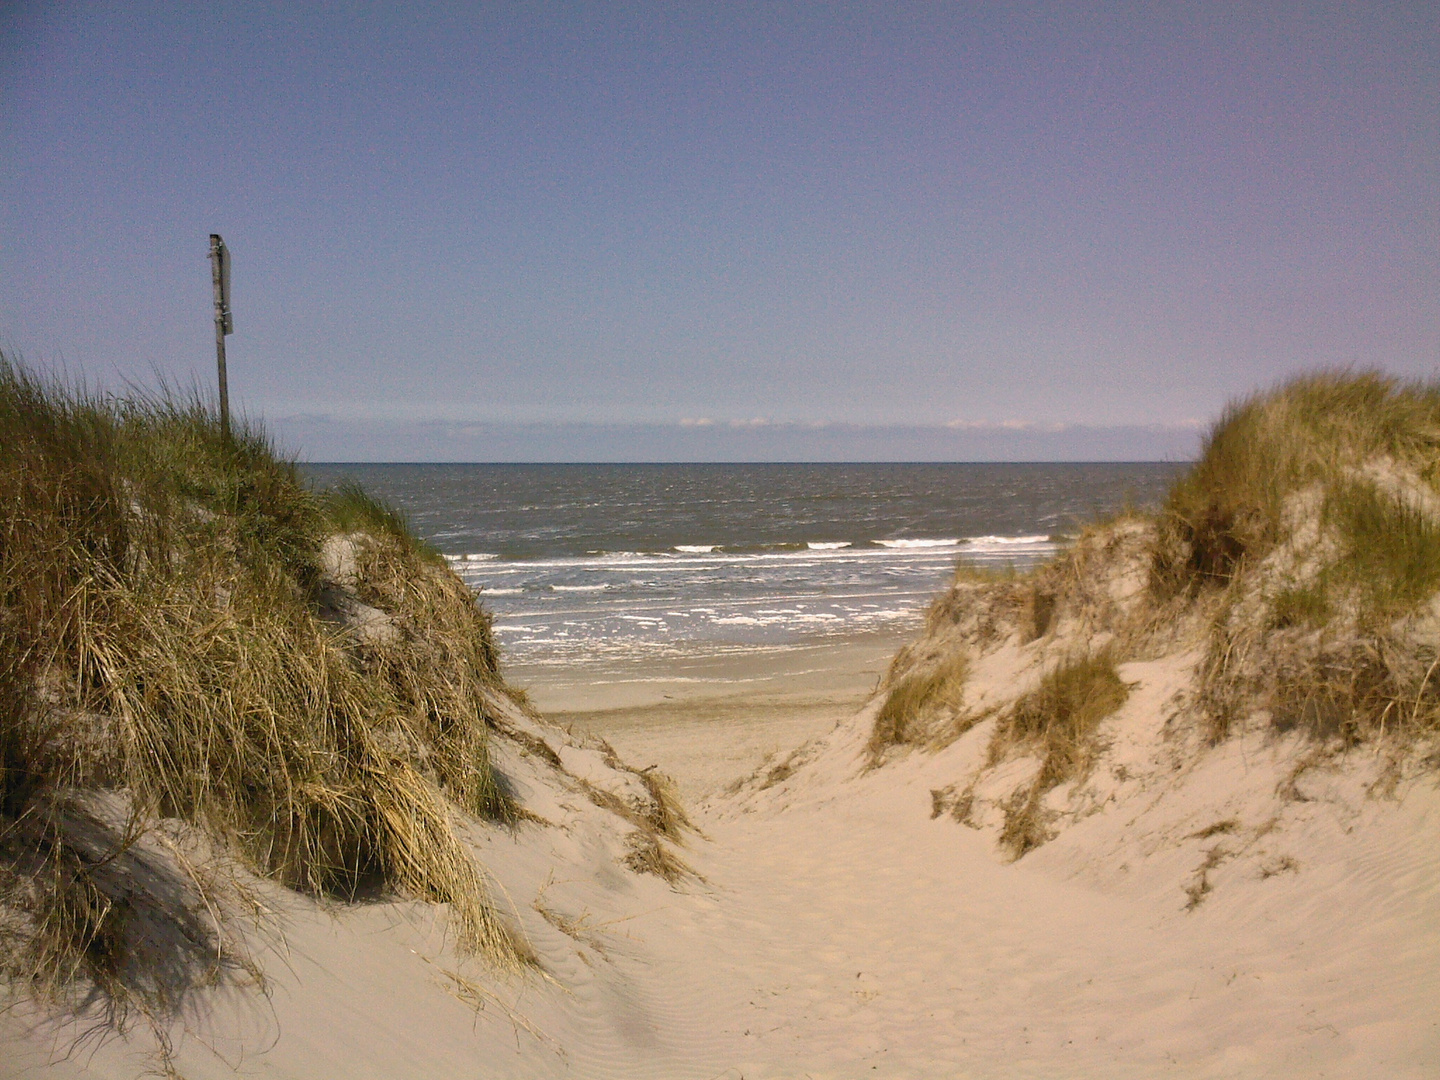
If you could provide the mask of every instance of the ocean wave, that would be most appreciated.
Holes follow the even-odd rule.
[[[676,545],[674,549],[678,552],[690,554],[708,554],[713,553],[718,545]]]
[[[803,542],[781,541],[771,542],[739,542],[725,545],[720,549],[725,553],[745,557],[768,557],[778,555],[790,555],[808,550]]]
[[[1058,542],[1050,535],[1037,534],[1016,536],[985,535],[973,537],[951,538],[907,538],[875,540],[874,544],[891,549],[931,549],[964,547],[968,549],[991,546],[1003,546],[1053,545]]]
[[[950,550],[974,543],[963,539],[915,540],[876,540],[877,547],[858,547],[852,542],[813,542],[791,545],[714,545],[711,550],[702,550],[700,545],[687,546],[695,550],[673,550],[650,552],[608,552],[602,555],[552,557],[533,560],[505,560],[458,567],[467,575],[531,574],[552,571],[605,572],[642,571],[647,574],[688,575],[698,569],[760,567],[777,564],[799,568],[807,566],[833,566],[841,563],[862,562],[903,554],[918,557],[947,555]],[[1001,538],[1002,542],[1015,543],[1017,538]]]
[[[483,593],[485,597],[522,595],[526,590],[519,588],[501,588],[483,587]]]
[[[880,546],[893,549],[909,549],[955,547],[967,542],[965,538],[923,539],[900,539],[878,540],[873,542]]]
[[[607,590],[612,587],[608,584],[603,584],[581,585],[570,585],[572,586],[552,584],[548,587],[553,591],[558,592],[597,592]]]

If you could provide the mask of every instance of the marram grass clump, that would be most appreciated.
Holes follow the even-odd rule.
[[[1019,752],[1035,754],[1042,762],[1030,786],[1018,789],[1007,804],[1000,842],[1017,859],[1047,839],[1042,800],[1046,794],[1061,784],[1082,777],[1089,770],[1098,753],[1097,734],[1100,724],[1126,702],[1131,688],[1119,676],[1113,655],[1107,650],[1095,654],[1072,657],[1046,673],[1035,688],[1017,699],[1012,708],[998,720],[988,752],[992,765]]]
[[[1406,532],[1407,499],[1377,488],[1376,468],[1412,475],[1431,488],[1440,477],[1440,386],[1396,380],[1377,373],[1331,372],[1305,376],[1230,406],[1208,434],[1199,460],[1172,488],[1161,517],[1166,533],[1156,555],[1157,584],[1176,590],[1210,581],[1228,581],[1243,567],[1260,561],[1291,532],[1286,506],[1302,490],[1315,485],[1323,500],[1320,509],[1344,529],[1358,558],[1395,556],[1397,563],[1383,567],[1386,576],[1405,578],[1417,569],[1429,575],[1429,559],[1417,561],[1407,545],[1367,552],[1366,541],[1389,535],[1392,524]]]
[[[403,708],[419,741],[414,750],[424,755],[439,785],[467,812],[491,819],[514,821],[518,810],[497,784],[486,751],[488,731],[483,702],[484,690],[501,689],[498,658],[488,613],[474,602],[473,593],[450,569],[441,555],[413,534],[402,516],[353,486],[345,485],[323,496],[322,506],[331,534],[321,552],[337,564],[325,566],[328,588],[321,591],[323,602],[335,587],[351,590],[360,601],[386,615],[391,633],[370,635],[359,649],[369,675],[383,683]]]
[[[956,651],[931,666],[917,668],[893,679],[874,721],[868,747],[873,762],[877,762],[887,748],[922,741],[928,736],[931,724],[943,717],[954,714],[962,705],[964,688],[969,672],[968,659],[962,651]]]
[[[353,490],[316,498],[256,430],[241,425],[229,442],[203,404],[168,397],[109,400],[44,382],[0,357],[0,925],[0,959],[12,985],[52,997],[99,992],[112,1007],[164,1008],[184,984],[194,956],[226,953],[214,892],[170,837],[176,822],[253,872],[311,893],[346,897],[375,887],[448,904],[460,944],[503,965],[515,964],[523,951],[496,916],[480,870],[454,829],[459,810],[505,818],[509,806],[488,763],[482,689],[500,682],[488,622],[466,589],[391,514]],[[326,537],[347,533],[359,602],[377,609],[391,630],[363,641],[333,616],[337,584],[323,572]]]
[[[1440,385],[1397,380],[1375,373],[1328,373],[1302,377],[1230,407],[1208,436],[1200,461],[1173,487],[1162,515],[1151,584],[1160,597],[1218,592],[1221,601],[1202,675],[1212,742],[1223,738],[1246,716],[1263,710],[1278,730],[1300,728],[1318,737],[1353,742],[1380,733],[1410,737],[1440,731],[1440,688],[1434,685],[1436,642],[1426,627],[1426,612],[1440,586]]]

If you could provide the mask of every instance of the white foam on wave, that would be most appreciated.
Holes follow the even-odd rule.
[[[609,584],[603,584],[581,585],[570,586],[553,584],[548,587],[553,591],[558,592],[597,592],[607,590],[611,587]]]
[[[506,596],[519,595],[523,594],[525,590],[518,588],[499,588],[485,587],[483,590],[484,595],[488,597],[497,596]]]
[[[950,547],[955,547],[967,542],[962,538],[924,539],[911,539],[876,540],[875,543],[886,548],[899,549],[912,549]]]
[[[851,542],[846,541],[844,542],[807,542],[807,548],[814,551],[835,550],[851,547]]]
[[[1010,536],[988,535],[964,538],[910,538],[879,540],[874,541],[877,545],[892,549],[928,549],[958,547],[965,547],[971,549],[979,547],[1001,547],[1039,545],[1048,545],[1056,543],[1048,535],[1036,534],[1032,535]]]
[[[693,554],[706,554],[713,553],[717,545],[676,545],[675,550],[682,553]]]

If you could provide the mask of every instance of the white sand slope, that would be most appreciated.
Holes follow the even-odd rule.
[[[1273,839],[1230,833],[1169,843],[1166,833],[1195,833],[1216,820],[1215,792],[1241,789],[1286,756],[1283,749],[1234,745],[1171,789],[1121,800],[1018,863],[1003,864],[989,835],[930,815],[930,785],[948,773],[944,760],[916,760],[838,786],[821,779],[828,766],[857,758],[860,740],[841,735],[820,761],[707,826],[716,840],[714,872],[732,891],[714,913],[708,940],[727,943],[720,963],[747,974],[745,1075],[905,1076],[1434,1076],[1440,1066],[1440,865],[1432,839],[1440,822],[1440,797],[1430,782],[1414,786],[1397,802],[1353,802],[1319,781],[1313,803]],[[1252,851],[1220,863],[1211,893],[1191,911],[1186,891],[1211,847],[1231,841]],[[1296,869],[1268,873],[1289,850],[1305,854]]]

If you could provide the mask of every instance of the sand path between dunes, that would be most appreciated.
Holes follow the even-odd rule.
[[[673,891],[655,877],[616,874],[610,854],[578,852],[573,882],[552,881],[536,837],[567,844],[552,829],[487,834],[482,856],[530,925],[549,978],[506,989],[477,1013],[446,992],[436,973],[452,963],[424,905],[376,904],[331,914],[294,902],[284,956],[270,956],[271,997],[212,998],[205,1039],[190,1038],[179,1063],[187,1077],[430,1078],[469,1077],[692,1080],[819,1078],[1435,1077],[1440,1065],[1440,801],[1434,784],[1413,786],[1401,803],[1373,803],[1353,820],[1293,838],[1306,863],[1299,874],[1227,884],[1191,914],[1174,888],[1149,896],[1085,884],[1072,875],[1075,853],[1043,849],[1015,865],[997,860],[991,837],[931,814],[924,755],[858,776],[841,730],[835,751],[796,776],[799,783],[738,798],[717,793],[694,807],[706,839],[693,839],[685,855],[706,880]],[[737,745],[755,748],[795,733],[796,714],[735,707],[726,724],[696,722],[684,732],[630,718],[610,732],[626,757],[672,769],[688,790],[716,790],[733,769]],[[0,1076],[130,1077],[138,1071],[117,1045],[85,1048],[64,1062],[32,1040],[28,1052],[0,1054]],[[580,963],[568,937],[547,936],[531,905],[539,895],[574,916],[604,952]]]
[[[840,720],[854,715],[865,704],[896,652],[915,627],[902,630],[798,647],[679,659],[660,666],[651,661],[610,667],[530,666],[506,669],[511,684],[528,687],[532,700],[550,723],[592,732],[608,739],[627,762],[642,768],[656,763],[676,780],[687,806],[717,795],[730,782],[753,771],[767,757],[781,755],[832,730]]]
[[[664,958],[649,989],[673,1004],[692,1003],[678,1018],[682,1030],[665,1033],[689,1075],[744,1077],[1033,1077],[1434,1076],[1440,1050],[1437,1009],[1416,1024],[1417,1005],[1436,999],[1434,901],[1429,902],[1429,940],[1416,940],[1415,930],[1426,925],[1426,896],[1437,896],[1433,863],[1384,844],[1352,868],[1356,880],[1410,859],[1419,874],[1401,874],[1412,894],[1358,919],[1342,908],[1308,935],[1282,918],[1161,918],[1154,910],[1016,866],[999,865],[981,837],[952,823],[930,820],[915,800],[862,798],[774,817],[703,821],[712,841],[696,864],[709,876],[715,902],[686,904],[637,930]],[[1409,827],[1434,830],[1434,806]]]
[[[1307,856],[1315,872],[1282,881],[1241,882],[1191,914],[1178,895],[1159,906],[1068,880],[1055,861],[999,862],[988,837],[946,819],[932,820],[924,781],[903,767],[814,785],[813,797],[740,805],[719,796],[700,808],[699,823],[710,840],[694,844],[693,860],[709,883],[635,927],[656,958],[648,987],[677,1027],[661,1037],[676,1055],[670,1075],[741,1077],[1034,1077],[1435,1076],[1440,1068],[1440,862],[1433,853],[1440,803],[1433,786],[1413,789],[1400,807],[1378,805],[1350,835],[1318,833]],[[665,760],[664,734],[649,746],[631,730],[625,751],[682,764],[705,757]],[[713,783],[704,764],[681,782],[692,788]],[[711,728],[716,744],[732,736]]]

